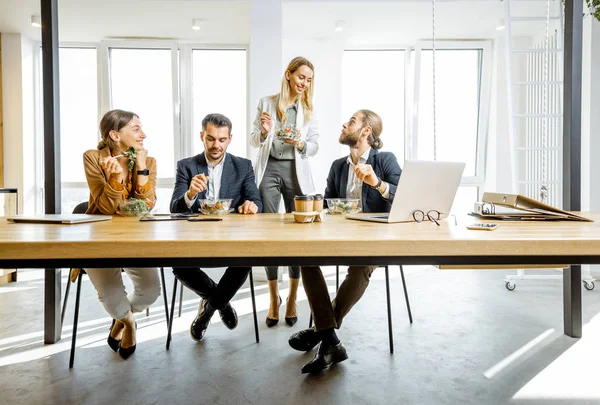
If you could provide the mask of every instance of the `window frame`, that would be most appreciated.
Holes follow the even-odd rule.
[[[373,45],[366,45],[368,46],[345,47],[343,52],[362,51],[400,51],[404,52],[404,105],[405,107],[403,112],[404,116],[404,131],[403,135],[404,139],[404,155],[399,160],[402,165],[405,160],[410,158],[410,139],[409,135],[411,130],[411,114],[412,106],[410,102],[411,84],[412,86],[411,79],[412,74],[411,67],[412,56],[413,51],[411,47],[406,45],[393,46],[387,45],[383,46]],[[343,122],[348,117],[341,117]],[[340,98],[343,96],[340,93]]]
[[[193,50],[236,50],[245,51],[246,61],[246,114],[248,114],[250,84],[249,69],[249,44],[213,44],[191,43],[180,44],[180,60],[181,82],[180,96],[181,106],[181,152],[183,156],[192,156],[193,150],[193,137],[197,135],[193,133]],[[251,148],[247,140],[252,128],[247,124],[252,122],[247,115],[246,122],[247,131],[246,135],[246,157],[250,159],[251,153]]]
[[[34,203],[35,211],[38,215],[44,212],[45,180],[43,163],[44,159],[43,134],[43,101],[41,84],[42,80],[40,73],[42,61],[40,54],[42,46],[41,42],[36,42],[34,45],[39,52],[34,52],[34,67],[35,71],[34,84],[35,88],[34,93],[34,114],[35,118],[34,151],[36,157],[35,168],[35,180],[36,189],[34,197]],[[64,48],[95,49],[97,54],[97,103],[98,107],[97,116],[97,123],[102,112],[101,77],[100,43],[96,42],[63,42],[59,44],[59,49]],[[61,194],[63,188],[88,189],[88,182],[67,182],[61,181]],[[96,139],[100,140],[99,132]],[[95,147],[92,144],[90,148]]]
[[[481,51],[479,75],[479,99],[475,172],[475,176],[463,176],[460,186],[477,186],[478,197],[482,197],[480,192],[484,189],[486,165],[486,153],[489,130],[491,95],[492,65],[492,40],[468,40],[463,41],[449,40],[440,40],[435,43],[435,50],[476,50]],[[418,128],[420,93],[421,65],[421,54],[423,50],[429,51],[433,49],[433,41],[418,41],[415,46],[414,53],[414,63],[413,102],[411,106],[414,110],[412,117],[412,129],[409,140],[411,156],[418,156]]]

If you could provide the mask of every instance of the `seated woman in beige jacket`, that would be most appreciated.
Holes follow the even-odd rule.
[[[145,136],[138,116],[131,112],[120,110],[113,110],[106,113],[100,123],[101,140],[96,150],[90,150],[84,153],[84,166],[90,193],[87,214],[98,214],[113,215],[119,213],[119,203],[129,198],[156,200],[156,160],[148,156],[144,144]],[[96,269],[86,268],[89,278],[97,291],[99,300],[114,320],[107,341],[110,347],[125,359],[132,355],[136,348],[136,325],[133,313],[142,312],[156,300],[160,294],[158,268],[128,268],[124,269],[133,283],[133,292],[127,297],[119,268],[100,268]],[[134,148],[136,152],[135,162],[130,166],[129,157],[122,154],[130,148]]]

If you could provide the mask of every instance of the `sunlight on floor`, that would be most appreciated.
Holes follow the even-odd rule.
[[[555,332],[555,329],[549,329],[536,337],[483,373],[486,378],[491,379],[495,377],[501,373],[505,373],[515,368],[520,364],[521,364],[534,354],[538,352],[546,345],[550,343],[553,339],[549,338],[554,335],[554,338],[558,337],[561,333]]]
[[[600,400],[600,384],[598,384],[598,364],[600,364],[600,353],[597,348],[600,340],[600,313],[583,327],[583,337],[525,385],[514,395],[513,399],[518,400],[547,399],[545,400],[559,399]]]
[[[43,330],[21,335],[0,339],[0,367],[46,358],[64,351],[69,351],[71,346],[72,325],[64,325],[61,342],[51,345],[43,345]],[[104,317],[78,323],[76,348],[92,348],[105,346],[111,318]],[[138,343],[157,339],[166,341],[167,331],[167,325],[165,318],[164,307],[154,306],[150,316],[146,317],[144,313],[136,314],[138,325]],[[173,338],[179,338],[179,335],[183,335],[187,338],[189,327],[196,315],[199,298],[184,300],[182,316],[178,318],[179,302],[179,297],[176,303],[174,324],[172,330]],[[233,298],[232,303],[239,317],[252,319],[252,302],[250,297],[244,298]],[[269,297],[268,288],[266,284],[255,286],[257,312],[266,311],[269,305]],[[297,301],[301,302],[307,300],[304,291],[301,287],[298,291]],[[216,312],[211,321],[211,326],[221,322],[219,315]],[[249,287],[242,287],[237,294],[249,293]],[[279,290],[282,297],[286,297],[289,289],[283,288]],[[329,280],[335,280],[335,274],[325,277]],[[329,286],[330,293],[335,293],[335,286]],[[285,299],[281,309],[281,315],[285,310]],[[264,321],[259,314],[259,324]],[[35,280],[35,276],[30,279]]]

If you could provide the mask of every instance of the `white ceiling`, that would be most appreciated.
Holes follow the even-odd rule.
[[[115,38],[163,38],[204,43],[249,43],[249,1],[231,0],[216,1],[196,0],[59,0],[59,30],[60,40],[66,42],[84,42]],[[419,39],[431,38],[432,9],[430,0],[390,0],[382,1],[354,0],[285,0],[283,16],[284,37],[289,39],[310,38],[326,39],[341,35],[349,45],[408,45]],[[438,0],[436,11],[436,37],[461,39],[476,38],[492,38],[499,34],[495,29],[504,14],[504,3],[499,0]],[[0,33],[21,33],[33,39],[40,39],[40,30],[31,26],[30,15],[40,15],[40,0],[0,0]],[[545,1],[522,2],[522,14],[544,16]],[[517,34],[530,35],[542,29],[543,25],[533,26],[529,24],[516,29]],[[192,31],[191,23],[192,18],[200,18],[204,20],[201,31]],[[335,20],[345,20],[345,30],[341,33],[334,33]]]

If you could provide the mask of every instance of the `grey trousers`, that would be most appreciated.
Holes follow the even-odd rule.
[[[259,187],[260,194],[263,205],[263,213],[278,213],[282,194],[287,214],[295,210],[294,197],[302,193],[297,179],[294,160],[278,160],[270,156],[268,162],[263,178]],[[270,266],[266,267],[267,280],[277,280],[278,266]],[[297,279],[300,278],[300,268],[296,266],[291,266],[288,271],[289,277]]]

